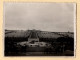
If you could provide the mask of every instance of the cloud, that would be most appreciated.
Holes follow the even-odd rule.
[[[75,8],[75,3],[4,3],[4,11],[5,25],[6,29],[38,29],[48,31],[60,31],[58,32],[63,31],[73,31],[74,25],[74,18],[75,20],[74,16],[75,14],[75,10],[76,6]]]

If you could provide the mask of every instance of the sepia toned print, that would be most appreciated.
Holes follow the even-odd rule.
[[[74,45],[75,47],[75,29],[76,31],[75,27],[76,13],[75,14],[76,10],[76,4],[74,3],[4,3],[4,19],[5,25],[4,23],[5,29],[4,27],[5,32],[4,41],[4,55],[7,56],[74,56],[75,49]]]

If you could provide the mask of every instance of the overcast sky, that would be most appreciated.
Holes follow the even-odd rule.
[[[18,30],[23,29],[21,30],[26,29],[26,30],[29,29],[36,29],[46,31],[61,32],[72,31],[70,32],[74,31],[74,25],[75,15],[76,9],[75,11],[76,6],[75,8],[76,4],[74,3],[4,3],[4,15],[5,29],[20,29]]]

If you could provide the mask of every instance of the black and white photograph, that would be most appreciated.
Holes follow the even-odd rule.
[[[4,24],[3,22],[4,27],[3,32],[4,30],[4,45],[3,43],[4,47],[4,56],[68,56],[72,57],[70,56],[75,56],[75,52],[76,48],[75,50],[76,42],[76,3],[61,3],[45,2],[4,2],[3,7],[3,18]]]

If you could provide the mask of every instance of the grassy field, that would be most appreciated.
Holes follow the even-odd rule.
[[[26,31],[22,30],[5,30],[5,38],[4,42],[5,46],[4,45],[5,49],[4,52],[6,53],[3,55],[8,56],[74,56],[74,33],[72,32],[53,32],[41,31],[35,30],[35,31],[32,35],[33,30],[24,30]],[[34,47],[27,46],[30,45],[26,43],[28,43],[28,38],[30,38],[30,37],[31,33],[33,38],[34,37],[37,36],[35,37],[39,38],[39,42],[43,42],[47,44],[43,47],[42,47],[38,45]],[[49,47],[47,46],[50,45]],[[35,34],[36,32],[36,36]]]

